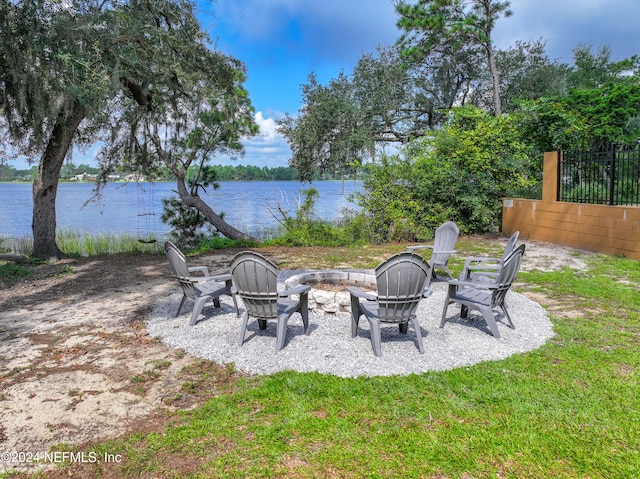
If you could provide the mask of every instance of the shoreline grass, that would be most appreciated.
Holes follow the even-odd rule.
[[[139,254],[146,253],[155,254],[163,252],[163,238],[153,235],[141,242],[136,235],[128,233],[118,233],[108,232],[98,233],[67,229],[61,229],[56,236],[56,241],[61,251],[70,256],[88,256],[112,254]],[[33,251],[33,237],[19,237],[17,238],[0,238],[0,250],[30,257]]]

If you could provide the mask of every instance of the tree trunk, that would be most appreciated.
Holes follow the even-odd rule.
[[[56,201],[59,177],[62,165],[72,143],[73,137],[85,115],[85,108],[80,104],[75,102],[70,113],[64,108],[59,115],[39,164],[38,170],[33,185],[33,210],[32,227],[34,243],[33,257],[45,260],[59,260],[63,255],[56,243]]]
[[[190,194],[186,185],[184,176],[176,175],[178,193],[183,203],[187,206],[195,208],[202,213],[209,222],[222,234],[226,237],[232,239],[243,239],[249,241],[257,242],[258,240],[238,230],[227,223],[217,214],[198,196],[194,196]]]
[[[491,73],[493,86],[494,107],[495,111],[495,116],[497,117],[501,116],[501,106],[500,89],[499,74],[497,68],[493,49],[489,39],[489,42],[486,47],[487,51],[488,61]]]

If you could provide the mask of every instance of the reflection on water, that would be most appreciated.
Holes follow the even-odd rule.
[[[112,183],[105,188],[100,199],[92,199],[94,185],[90,183],[60,183],[56,202],[58,230],[66,229],[94,233],[127,233],[146,236],[148,231],[162,237],[169,229],[160,219],[162,212],[162,199],[175,196],[175,184],[170,182],[153,183]],[[252,234],[278,226],[277,205],[294,215],[296,208],[303,197],[301,192],[310,185],[297,182],[220,182],[220,188],[200,195],[218,213],[223,212],[226,221],[242,231]],[[0,237],[22,237],[31,235],[32,201],[30,184],[0,183]],[[343,208],[357,209],[356,205],[348,201],[348,195],[361,189],[361,183],[347,182],[343,183],[336,181],[322,181],[311,184],[320,194],[315,210],[319,217],[326,220],[339,218]]]

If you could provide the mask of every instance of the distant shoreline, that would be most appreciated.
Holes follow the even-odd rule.
[[[221,180],[215,182],[219,183],[231,183],[254,182],[297,182],[303,184],[307,183],[312,185],[313,183],[326,182],[361,182],[361,179],[348,178],[343,180],[339,179],[321,179],[315,180],[311,183],[309,183],[297,180],[277,179],[253,179],[231,180]],[[68,180],[61,180],[57,183],[72,184],[91,184],[95,183],[95,180],[72,181]],[[34,182],[30,181],[0,180],[0,184],[31,184]],[[107,183],[138,183],[135,181],[115,180],[114,181],[110,181]],[[156,180],[152,183],[173,183],[176,181],[168,180]],[[147,181],[142,181],[142,183],[149,182]]]

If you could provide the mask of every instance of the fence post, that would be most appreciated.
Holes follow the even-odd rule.
[[[610,164],[609,192],[609,205],[615,205],[615,176],[616,174],[615,169],[616,157],[615,159],[616,153],[616,144],[612,142],[610,150],[610,158],[609,156]]]
[[[546,203],[558,202],[560,174],[559,176],[560,155],[560,151],[554,151],[552,152],[545,152],[544,156],[543,173],[542,202]]]

